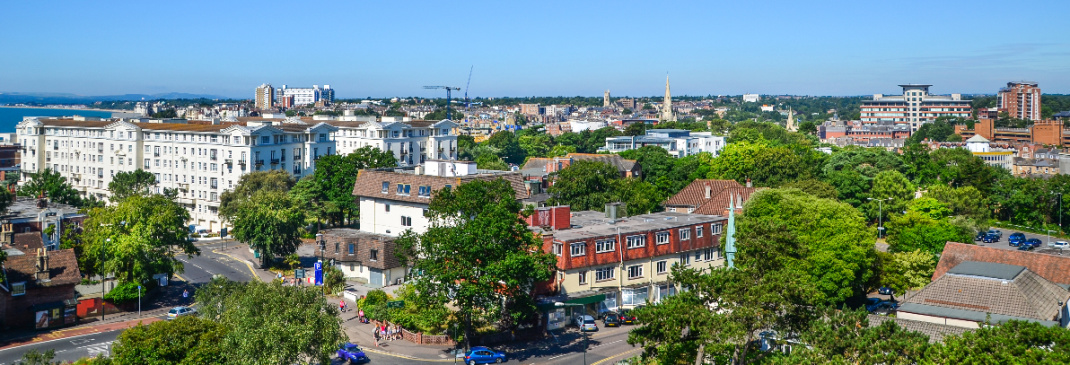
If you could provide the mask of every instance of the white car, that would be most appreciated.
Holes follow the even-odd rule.
[[[598,331],[598,327],[593,316],[587,315],[583,315],[576,318],[576,323],[580,330],[585,332],[586,331]]]
[[[190,307],[178,306],[180,307],[175,307],[170,310],[167,314],[167,320],[172,320],[177,318],[181,316],[192,315],[196,313],[196,310]]]
[[[1070,248],[1070,244],[1066,241],[1052,241],[1048,243],[1048,247],[1059,249],[1066,249]]]

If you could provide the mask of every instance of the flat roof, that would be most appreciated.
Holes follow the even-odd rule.
[[[689,213],[665,212],[651,213],[616,219],[612,224],[603,212],[591,211],[572,212],[571,222],[572,228],[554,231],[554,237],[555,241],[567,242],[599,237],[614,236],[618,234],[623,235],[644,232],[670,229],[698,224],[710,223],[727,220],[726,218],[715,215],[704,215]]]
[[[970,261],[964,261],[951,269],[946,273],[954,274],[993,278],[1007,280],[1012,280],[1018,276],[1026,268],[1022,266],[988,262]]]

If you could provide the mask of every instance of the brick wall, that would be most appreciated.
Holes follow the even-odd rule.
[[[719,247],[720,235],[711,234],[710,223],[685,225],[665,230],[660,229],[638,233],[621,234],[613,251],[597,253],[595,241],[612,238],[617,238],[616,234],[589,238],[582,241],[586,243],[586,253],[581,256],[571,256],[571,244],[579,241],[562,242],[562,252],[558,259],[558,268],[562,270],[596,266],[620,262],[622,247],[624,261],[643,259],[713,247]],[[646,237],[646,243],[644,247],[627,249],[627,236],[642,235]],[[556,241],[550,236],[544,236],[543,248],[545,252],[553,252],[553,245]],[[669,231],[669,242],[665,244],[656,244],[656,233]],[[686,240],[681,240],[679,231],[682,227],[690,230],[690,238]],[[703,226],[703,237],[696,237],[695,226]],[[723,224],[723,222],[715,222],[712,224]]]
[[[326,250],[321,253],[318,246],[316,256],[322,255],[328,259],[333,259],[337,262],[359,262],[368,267],[384,270],[395,268],[402,266],[395,254],[395,244],[393,240],[385,238],[380,240],[373,236],[354,236],[334,235],[328,232],[324,234],[323,238],[326,243]],[[354,244],[354,254],[349,254],[349,244]],[[376,251],[376,259],[372,260],[372,250]]]
[[[33,328],[35,316],[31,308],[35,305],[58,302],[75,298],[74,285],[60,285],[52,287],[29,287],[25,295],[12,297],[8,291],[2,291],[2,298],[0,298],[0,309],[3,309],[3,323],[0,327],[25,328]]]

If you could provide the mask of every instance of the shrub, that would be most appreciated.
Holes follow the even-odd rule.
[[[128,283],[123,283],[117,286],[105,295],[104,299],[112,301],[113,303],[120,304],[136,300],[139,298],[138,284],[133,282],[126,282]],[[141,289],[141,296],[144,297],[148,289],[144,285]]]

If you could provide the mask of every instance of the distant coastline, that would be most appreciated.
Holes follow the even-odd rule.
[[[14,105],[9,104],[7,105],[0,105],[0,108],[27,109],[52,109],[75,110],[97,111],[100,112],[123,113],[133,113],[133,110],[105,109],[91,108],[85,107],[61,106],[38,106],[22,105],[18,104]]]

